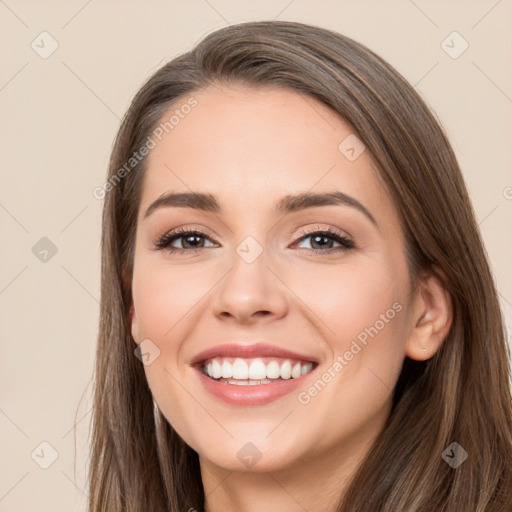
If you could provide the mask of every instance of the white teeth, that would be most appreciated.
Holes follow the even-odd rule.
[[[222,378],[229,378],[233,377],[233,369],[232,365],[228,362],[224,361],[221,366]]]
[[[293,367],[291,371],[291,377],[293,378],[297,378],[301,376],[301,363],[299,362],[297,362]]]
[[[266,370],[267,378],[272,379],[276,379],[280,377],[280,366],[278,362],[276,361],[270,361],[267,365]]]
[[[221,377],[222,376],[221,367],[218,360],[216,359],[215,358],[212,362],[212,374],[213,378],[217,379]]]
[[[255,380],[245,380],[227,379],[227,383],[232,384],[245,386],[250,385],[254,385],[267,384],[271,383],[271,380],[267,379]]]
[[[256,359],[251,362],[249,369],[249,379],[258,380],[267,378],[266,365],[261,360]]]
[[[305,363],[301,368],[301,375],[303,375],[310,372],[312,370],[313,366],[313,364],[311,363]]]
[[[244,380],[229,379],[228,382],[229,383],[237,385],[249,385],[249,382]]]
[[[260,359],[245,360],[241,358],[232,359],[226,358],[215,358],[208,361],[204,366],[204,370],[207,375],[215,379],[226,379],[226,382],[233,384],[246,385],[255,385],[269,383],[273,380],[280,379],[286,380],[299,378],[301,376],[313,370],[313,362],[294,362],[288,359],[282,360],[271,360],[266,364]]]
[[[239,358],[234,360],[233,367],[233,375],[232,375],[234,379],[243,379],[245,380],[249,378],[249,369],[247,363],[242,359]]]
[[[292,371],[291,362],[287,360],[281,365],[281,370],[280,375],[281,373],[281,378],[286,379],[290,379],[291,377],[291,369]]]

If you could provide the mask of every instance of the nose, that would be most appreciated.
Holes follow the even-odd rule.
[[[259,321],[271,322],[286,315],[288,304],[287,290],[280,279],[276,276],[277,272],[266,265],[265,250],[255,261],[248,263],[235,252],[232,268],[216,288],[213,305],[214,313],[218,318],[224,321],[230,320],[242,324],[249,325]]]

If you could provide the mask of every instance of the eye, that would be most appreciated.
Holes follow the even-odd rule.
[[[179,253],[190,252],[195,252],[205,247],[205,239],[209,240],[208,235],[198,230],[193,230],[182,228],[181,229],[168,233],[159,238],[155,244],[155,249],[165,249],[172,253],[179,252]],[[182,247],[176,247],[172,245],[177,241],[180,243]]]
[[[351,250],[355,248],[355,244],[349,237],[329,228],[330,229],[311,231],[307,233],[300,233],[303,235],[299,240],[299,242],[304,240],[311,239],[311,248],[305,247],[301,247],[308,251],[317,252],[330,252],[328,253]],[[333,243],[338,243],[339,247],[333,247]]]
[[[181,228],[165,234],[158,239],[155,243],[155,250],[166,250],[171,253],[184,253],[197,252],[207,247],[206,241],[210,241],[210,247],[217,244],[212,243],[208,235],[202,231],[194,229]],[[295,243],[296,245],[310,239],[312,247],[298,247],[317,254],[322,252],[329,253],[347,251],[356,247],[352,239],[330,228],[328,229],[318,230],[301,233],[301,238]],[[182,246],[177,248],[174,244],[177,242]],[[338,247],[332,246],[338,243]]]

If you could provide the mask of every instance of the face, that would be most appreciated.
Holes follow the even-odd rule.
[[[406,343],[411,331],[410,283],[399,220],[394,205],[380,183],[368,153],[339,115],[314,99],[285,89],[226,87],[210,87],[193,95],[198,104],[151,150],[144,180],[137,224],[133,280],[132,336],[150,354],[144,367],[153,396],[163,414],[187,444],[199,453],[202,462],[232,471],[266,471],[282,469],[329,456],[354,455],[381,430],[391,407],[392,393],[407,351]],[[177,196],[162,200],[169,194],[205,194],[207,198]],[[321,199],[307,199],[307,195],[326,195]],[[170,113],[187,101],[179,100]],[[303,202],[293,197],[305,194]]]

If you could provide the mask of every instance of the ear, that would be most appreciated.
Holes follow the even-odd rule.
[[[139,338],[139,331],[138,327],[137,316],[135,312],[133,301],[132,302],[129,309],[129,315],[131,326],[131,333],[133,338],[137,345],[140,343]]]
[[[453,306],[451,297],[439,276],[445,275],[437,267],[434,272],[428,274],[421,278],[415,293],[412,323],[412,332],[406,343],[405,352],[410,359],[421,361],[429,359],[440,349],[449,332],[453,317]]]

